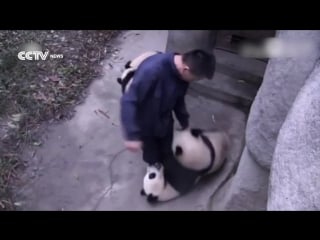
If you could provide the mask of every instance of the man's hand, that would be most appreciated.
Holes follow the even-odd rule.
[[[140,141],[125,141],[125,147],[129,150],[133,152],[137,152],[138,150],[142,149],[142,142]]]

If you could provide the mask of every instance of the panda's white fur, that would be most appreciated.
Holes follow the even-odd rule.
[[[188,169],[199,171],[204,171],[205,174],[209,174],[215,172],[222,166],[226,159],[230,146],[230,139],[228,135],[225,131],[219,130],[205,130],[190,128],[183,130],[175,130],[172,145],[172,150],[177,161],[183,166]]]
[[[122,93],[123,93],[127,92],[130,87],[135,72],[143,61],[144,61],[148,58],[158,53],[162,53],[158,51],[148,51],[141,54],[132,60],[129,61],[125,64],[124,69],[124,70],[121,75],[117,80],[117,81],[122,87]]]
[[[128,61],[125,66],[126,69],[131,68],[132,70],[136,70],[142,62],[151,56],[155,55],[156,54],[161,52],[159,51],[149,51],[145,52],[141,54],[132,60]]]
[[[122,87],[122,93],[123,93],[127,92],[131,85],[133,77],[135,70],[131,69],[133,68],[127,68],[129,69],[125,69],[122,74],[120,78],[118,78],[118,83],[120,83]]]
[[[179,196],[181,194],[170,185],[165,178],[164,170],[164,166],[160,163],[156,163],[156,164],[148,166],[147,169],[146,175],[144,176],[143,183],[143,189],[141,190],[141,194],[147,196],[147,201],[151,203],[158,202],[167,201],[175,198]]]

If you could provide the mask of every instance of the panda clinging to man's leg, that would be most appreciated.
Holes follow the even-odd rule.
[[[201,176],[198,171],[195,171],[185,168],[178,163],[173,155],[171,155],[164,159],[164,163],[156,163],[152,165],[148,166],[146,175],[145,175],[143,183],[143,188],[141,191],[141,195],[147,196],[147,200],[149,203],[162,202],[172,200],[183,194],[184,194],[191,190],[194,185],[200,180]]]
[[[226,132],[218,130],[213,131],[190,128],[192,129],[177,130],[175,131],[172,143],[172,155],[168,156],[164,161],[164,167],[160,164],[149,167],[145,176],[141,193],[147,196],[147,201],[153,203],[159,201],[166,201],[171,200],[191,190],[200,179],[204,176],[218,171],[225,162],[230,146],[230,140],[228,135]]]
[[[147,196],[147,201],[151,203],[153,203],[159,201],[165,201],[176,198],[176,197],[180,195],[180,193],[169,184],[165,176],[164,169],[163,165],[160,163],[156,163],[147,168],[147,172],[143,180],[143,188],[141,191],[141,195]]]

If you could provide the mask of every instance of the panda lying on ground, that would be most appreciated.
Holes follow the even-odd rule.
[[[159,51],[148,51],[141,54],[137,57],[132,60],[129,61],[125,64],[123,74],[122,72],[121,77],[117,78],[117,82],[121,85],[122,93],[125,93],[129,88],[132,81],[131,81],[133,77],[135,72],[143,61],[152,56],[158,53],[162,53]]]
[[[179,163],[186,168],[198,171],[203,174],[209,174],[214,172],[220,169],[225,161],[230,147],[230,139],[228,135],[225,131],[219,130],[205,130],[193,128],[180,131],[179,130],[175,131],[172,144],[172,150],[174,153],[174,155]]]
[[[165,159],[163,165],[158,163],[153,166],[149,166],[143,182],[143,189],[141,190],[141,194],[147,196],[147,201],[151,203],[171,200],[190,191],[195,184],[204,176],[218,171],[223,165],[225,163],[230,144],[229,136],[223,131],[213,131],[197,129],[193,128],[194,129],[176,130],[175,132],[172,144],[172,154]]]

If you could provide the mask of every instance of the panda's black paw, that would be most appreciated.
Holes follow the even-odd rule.
[[[153,194],[149,194],[147,197],[147,202],[151,204],[156,204],[154,203],[158,202],[158,197],[156,196],[151,195]]]
[[[143,188],[142,190],[141,188],[140,195],[145,196],[146,194]]]

